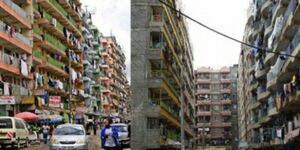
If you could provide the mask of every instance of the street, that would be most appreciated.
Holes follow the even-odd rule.
[[[94,135],[90,135],[89,138],[89,149],[87,150],[103,150],[100,145],[100,140],[97,134],[97,136]],[[21,148],[21,150],[49,150],[49,144],[39,143],[41,144],[31,145],[27,148]],[[123,149],[126,150],[131,150],[129,149]],[[9,148],[8,150],[10,150]]]

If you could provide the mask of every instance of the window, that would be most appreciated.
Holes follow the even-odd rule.
[[[162,48],[163,37],[162,36],[161,32],[151,32],[150,35],[150,42],[151,40],[150,48]]]
[[[17,129],[23,129],[24,127],[23,123],[21,121],[16,119],[15,121],[15,125]]]
[[[162,8],[160,7],[152,7],[152,11],[151,20],[152,21],[160,22],[162,17]]]
[[[147,119],[147,128],[150,129],[158,129],[159,127],[159,119],[155,118],[149,117]]]
[[[0,119],[0,128],[3,129],[12,128],[12,120],[10,119]]]

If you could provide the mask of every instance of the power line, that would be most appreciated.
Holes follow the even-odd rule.
[[[178,10],[167,3],[162,1],[163,0],[157,0],[161,3],[175,11],[181,15],[196,23],[205,28],[211,31],[224,37],[241,44],[250,47],[263,51],[267,52],[268,53],[273,53],[277,55],[285,56],[289,57],[300,58],[299,56],[295,56],[288,54],[286,54],[278,52],[274,52],[271,50],[264,49],[260,47],[255,46],[244,42],[230,36],[225,34],[210,27],[200,22],[186,14],[181,12],[182,11]]]

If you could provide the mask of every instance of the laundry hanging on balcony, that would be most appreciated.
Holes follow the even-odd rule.
[[[20,61],[21,63],[21,73],[26,76],[28,75],[28,67],[26,62],[25,61],[21,59]]]

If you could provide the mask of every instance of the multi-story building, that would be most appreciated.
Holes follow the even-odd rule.
[[[237,128],[237,121],[236,88],[236,84],[237,64],[232,67],[224,67],[219,70],[215,70],[211,68],[203,67],[200,68],[195,71],[196,95],[196,112],[197,134],[197,144],[199,149],[226,149],[230,150],[237,147],[234,137],[235,133],[234,132]]]
[[[34,79],[35,77],[34,95],[42,99],[42,103],[38,105],[39,109],[46,110],[62,115],[70,112],[72,117],[79,121],[83,119],[84,110],[80,109],[84,106],[84,93],[83,89],[84,87],[82,77],[83,68],[82,61],[82,51],[81,44],[83,40],[81,29],[81,6],[78,0],[68,2],[64,0],[33,0],[33,7],[34,20],[33,31],[33,64],[35,67],[35,72]]]
[[[250,3],[243,41],[263,49],[252,48],[247,46],[242,46],[242,50],[240,54],[238,77],[238,83],[239,141],[239,147],[242,149],[299,149],[299,108],[298,86],[299,74],[299,59],[285,55],[299,56],[299,42],[300,34],[299,27],[300,11],[299,2],[296,0],[280,0],[276,1],[264,0],[254,0]],[[269,51],[261,50],[265,49]]]
[[[140,0],[131,0],[131,94],[132,121],[131,148],[140,150],[149,149],[161,149],[168,148],[175,149],[180,148],[181,143],[187,148],[192,149],[194,145],[194,91],[193,54],[190,44],[185,21],[183,17],[173,11],[168,7],[158,1]],[[175,8],[180,8],[180,0],[165,0],[168,4]],[[184,134],[181,138],[181,130]],[[179,114],[181,110],[183,115]],[[180,138],[184,139],[182,143]]]
[[[33,79],[33,74],[31,70],[32,60],[32,49],[33,45],[32,40],[32,34],[31,30],[33,21],[32,11],[32,5],[29,3],[24,3],[20,1],[2,0],[0,2],[0,70],[0,115],[8,115],[12,116],[16,113],[21,111],[26,108],[22,106],[22,101],[28,99],[31,95],[31,91]]]
[[[82,15],[82,30],[84,39],[84,43],[82,44],[83,52],[83,59],[84,71],[83,76],[84,86],[85,100],[85,104],[87,107],[87,114],[89,114],[89,118],[93,119],[95,118],[99,118],[99,116],[108,116],[102,112],[103,108],[102,110],[101,95],[101,89],[100,85],[101,83],[100,78],[103,76],[100,71],[101,67],[100,66],[103,60],[102,57],[100,50],[100,38],[102,35],[96,26],[92,24],[92,16],[90,12],[86,10],[85,10]]]
[[[103,60],[101,64],[101,70],[104,75],[100,78],[101,82],[101,90],[103,102],[102,104],[104,109],[109,111],[110,115],[114,117],[118,117],[121,119],[125,119],[124,115],[128,115],[128,111],[125,106],[128,105],[128,81],[125,72],[126,67],[125,62],[125,55],[121,47],[117,42],[115,36],[110,36],[106,37],[102,36],[100,39],[102,49],[101,50],[101,55]]]

